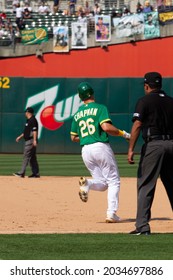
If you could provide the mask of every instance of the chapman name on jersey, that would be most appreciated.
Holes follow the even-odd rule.
[[[76,115],[74,117],[75,121],[76,121],[83,117],[92,115],[96,116],[97,114],[98,108],[88,108],[90,109],[86,109],[82,111],[76,113]]]

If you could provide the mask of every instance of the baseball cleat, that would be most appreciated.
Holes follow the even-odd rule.
[[[24,178],[25,176],[25,175],[18,172],[12,174],[17,177]]]
[[[121,221],[120,217],[119,217],[115,214],[111,216],[107,216],[106,221],[106,223],[117,223]]]
[[[80,188],[79,195],[80,199],[84,202],[87,202],[88,198],[88,193],[85,191],[81,189]]]
[[[86,178],[84,177],[80,177],[79,182],[80,187],[79,194],[80,199],[84,202],[87,202],[88,198],[88,193],[86,189],[85,190],[86,186],[85,188],[86,182]]]
[[[79,182],[80,187],[81,186],[85,186],[86,184],[86,178],[84,177],[80,177]]]

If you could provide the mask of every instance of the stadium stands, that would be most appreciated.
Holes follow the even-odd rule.
[[[25,29],[30,29],[43,27],[47,28],[48,35],[48,39],[52,40],[53,36],[53,27],[63,25],[68,26],[69,30],[69,35],[71,35],[71,23],[78,21],[78,15],[69,16],[64,13],[63,9],[67,8],[67,1],[62,0],[60,10],[55,14],[53,14],[53,11],[45,15],[40,14],[37,12],[38,8],[38,1],[31,1],[31,5],[33,9],[32,15],[32,19],[25,19]],[[102,9],[101,14],[104,15],[111,15],[111,18],[115,16],[118,11],[121,15],[122,9],[126,3],[129,7],[129,3],[134,5],[135,0],[130,2],[126,0],[100,0],[101,5]],[[7,18],[10,19],[12,25],[13,25],[14,30],[16,25],[15,21],[16,21],[15,15],[12,11],[12,0],[3,0],[5,4]],[[12,43],[12,39],[8,35],[0,38],[0,46],[10,46]],[[93,24],[90,24],[91,20],[88,17],[88,36],[91,37],[90,34],[93,34],[94,38],[94,31]],[[116,41],[114,37],[111,43],[130,42],[127,38]],[[77,0],[78,5],[84,6],[85,0]],[[48,1],[49,6],[53,5],[53,1]],[[165,33],[167,36],[172,35],[170,31]],[[20,42],[20,36],[17,35],[17,42]],[[92,45],[88,44],[89,46],[93,46],[93,40],[90,37]],[[150,2],[153,4],[156,2],[152,1]],[[94,4],[94,0],[90,3]],[[98,45],[98,44],[94,42],[94,45]],[[135,6],[132,8],[135,9]],[[5,51],[4,54],[5,56]]]

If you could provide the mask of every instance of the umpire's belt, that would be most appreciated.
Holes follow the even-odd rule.
[[[149,136],[145,139],[145,143],[146,141],[147,143],[152,141],[161,140],[173,140],[173,135],[152,135],[154,136]]]
[[[29,137],[24,139],[26,140],[24,141],[28,141],[32,139],[33,139],[33,137]]]

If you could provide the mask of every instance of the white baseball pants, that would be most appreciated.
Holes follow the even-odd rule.
[[[116,160],[113,152],[111,148],[109,143],[103,143],[100,142],[92,144],[83,146],[82,151],[82,157],[85,165],[89,171],[93,179],[87,179],[87,185],[89,188],[89,190],[104,191],[108,189],[108,193],[107,197],[108,201],[107,216],[112,216],[118,209],[119,202],[120,180],[118,168]]]

